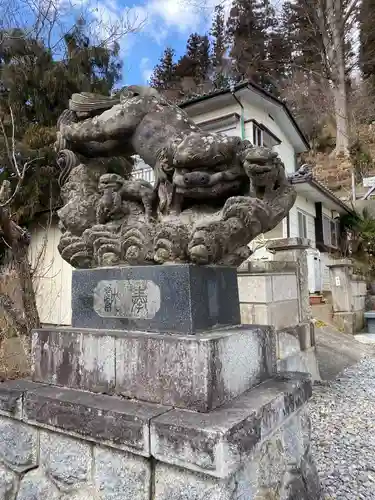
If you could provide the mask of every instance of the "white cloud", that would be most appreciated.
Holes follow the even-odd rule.
[[[218,0],[207,0],[202,5],[198,4],[200,0],[150,0],[143,6],[147,15],[147,20],[144,31],[155,40],[158,44],[162,45],[170,30],[173,29],[184,35],[190,34],[191,32],[208,30],[211,23],[213,9]],[[224,0],[227,2],[233,0]]]
[[[149,36],[160,45],[163,45],[170,30],[174,30],[186,36],[195,31],[201,32],[208,31],[212,21],[212,15],[218,0],[175,0],[145,0],[145,3],[139,4],[126,8],[120,7],[118,0],[73,0],[88,6],[92,14],[98,22],[96,29],[99,38],[104,39],[109,37],[108,26],[112,31],[123,32],[132,32],[135,27],[137,32],[142,32]],[[121,38],[121,45],[126,53],[133,44],[130,40],[133,36],[125,35]],[[226,13],[228,13],[233,0],[224,0],[223,4]],[[63,2],[69,0],[57,0]]]
[[[177,0],[151,0],[147,7],[147,11],[150,13],[151,17],[156,17],[162,20],[169,27],[176,27],[180,32],[185,33],[198,28],[201,17],[196,9],[187,1],[185,2]]]

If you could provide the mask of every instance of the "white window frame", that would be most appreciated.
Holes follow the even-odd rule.
[[[328,246],[332,248],[338,248],[339,244],[339,223],[338,221],[327,216],[323,214],[322,218],[323,232],[323,243]],[[335,241],[332,239],[332,231],[334,227],[334,237]]]
[[[256,146],[262,147],[264,143],[264,138],[263,133],[264,133],[263,129],[254,122],[253,123],[253,145]]]
[[[304,212],[300,210],[297,209],[297,219],[298,235],[299,237],[307,239],[308,237],[308,215]],[[302,232],[301,229],[300,222],[300,218],[301,216],[302,224]],[[301,234],[301,232],[303,233],[305,234]]]
[[[267,147],[272,148],[281,144],[281,140],[274,134],[265,126],[255,120],[250,120],[252,123],[252,142],[254,146]]]

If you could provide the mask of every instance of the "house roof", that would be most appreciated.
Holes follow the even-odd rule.
[[[241,90],[248,89],[261,95],[263,98],[282,109],[304,145],[306,149],[311,149],[307,138],[299,126],[288,107],[284,102],[271,94],[260,86],[250,81],[244,81],[234,86],[216,90],[187,99],[180,102],[179,105],[181,108],[185,108],[189,106],[203,101],[215,97],[236,92]]]
[[[296,188],[297,193],[309,197],[317,198],[315,200],[325,202],[329,209],[333,210],[339,213],[352,213],[353,211],[346,203],[341,200],[330,190],[313,177],[312,175],[307,173],[306,175],[291,176],[290,181]]]

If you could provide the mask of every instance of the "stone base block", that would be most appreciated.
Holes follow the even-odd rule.
[[[121,267],[74,270],[72,278],[72,326],[79,328],[112,329],[131,329],[174,333],[191,334],[217,327],[239,325],[241,321],[238,296],[237,273],[235,268],[212,266],[198,266],[182,265]]]
[[[337,328],[348,334],[354,334],[362,330],[364,326],[364,311],[344,312],[334,312],[333,317],[333,321]]]
[[[140,332],[124,332],[77,329],[44,329],[33,332],[33,381],[96,392],[114,393],[139,400],[190,409],[204,412],[226,403],[271,376],[276,371],[276,359],[275,336],[271,327],[245,326],[194,335],[171,335]]]
[[[304,372],[308,373],[311,377],[312,381],[316,382],[321,380],[319,368],[316,353],[316,347],[312,347],[306,350],[297,352],[281,359],[277,359],[277,370],[280,372],[284,372],[295,371]]]
[[[319,481],[310,450],[310,422],[305,403],[311,394],[311,381],[302,374],[287,374],[262,383],[231,403],[204,415],[189,411],[165,408],[110,396],[102,396],[73,390],[20,382],[0,383],[0,406],[3,413],[0,417],[0,490],[6,500],[86,500],[91,499],[114,500],[226,500],[274,498],[319,500],[320,496]]]
[[[307,322],[296,326],[281,330],[276,333],[277,337],[277,371],[284,372],[293,371],[309,373],[313,381],[321,380],[316,356],[314,332],[314,324]]]
[[[12,418],[0,418],[0,428],[4,425],[10,425],[13,418],[15,422],[10,426],[16,429],[14,441],[19,434],[19,446],[24,448],[23,453],[14,449],[14,453],[19,459],[23,455],[28,457],[37,456],[36,452],[32,452],[34,439],[22,432],[23,428],[35,431],[34,426],[50,429],[72,436],[116,448],[120,450],[127,450],[146,457],[150,456],[149,428],[151,419],[170,409],[161,405],[125,400],[119,397],[95,394],[82,391],[56,387],[25,381],[10,381],[0,384],[0,407],[1,415]],[[18,467],[27,468],[27,464],[34,467],[36,462],[29,458],[23,463],[19,463]],[[30,449],[26,454],[22,438],[23,434],[28,438],[24,441]],[[0,434],[0,441],[6,435],[6,431],[2,428]],[[19,421],[27,422],[27,426]]]
[[[239,464],[250,459],[268,435],[281,425],[284,420],[303,406],[312,394],[310,378],[295,373],[282,374],[257,386],[230,403],[204,415],[184,410],[174,409],[152,420],[151,427],[151,453],[157,460],[221,478],[227,477],[239,468]]]
[[[299,321],[299,308],[298,301],[295,299],[265,304],[255,303],[240,303],[241,319],[243,323],[249,323],[267,325],[272,325],[277,329],[284,328],[293,325],[297,325]]]
[[[277,357],[280,358],[285,357],[289,350],[293,351],[306,350],[315,345],[315,328],[312,320],[307,322],[299,323],[298,325],[280,329],[277,333],[278,340],[277,343]],[[294,337],[294,340],[291,338]]]

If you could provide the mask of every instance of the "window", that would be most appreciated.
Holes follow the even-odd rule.
[[[263,131],[257,124],[253,123],[253,145],[256,146],[263,146]]]
[[[144,180],[152,184],[155,180],[154,172],[151,167],[146,166],[145,168],[141,169],[133,170],[132,175],[132,179],[137,180]]]
[[[298,231],[299,237],[303,238],[307,238],[307,216],[303,213],[299,211],[297,211],[298,217]]]
[[[323,243],[328,246],[335,248],[337,248],[339,243],[339,222],[336,220],[328,218],[330,217],[323,216]]]
[[[331,242],[331,246],[337,248],[338,244],[338,236],[337,225],[336,221],[332,220],[330,222],[330,228]]]
[[[277,137],[264,126],[252,120],[253,130],[253,142],[252,140],[254,146],[262,146],[270,148],[280,144],[281,142]]]

